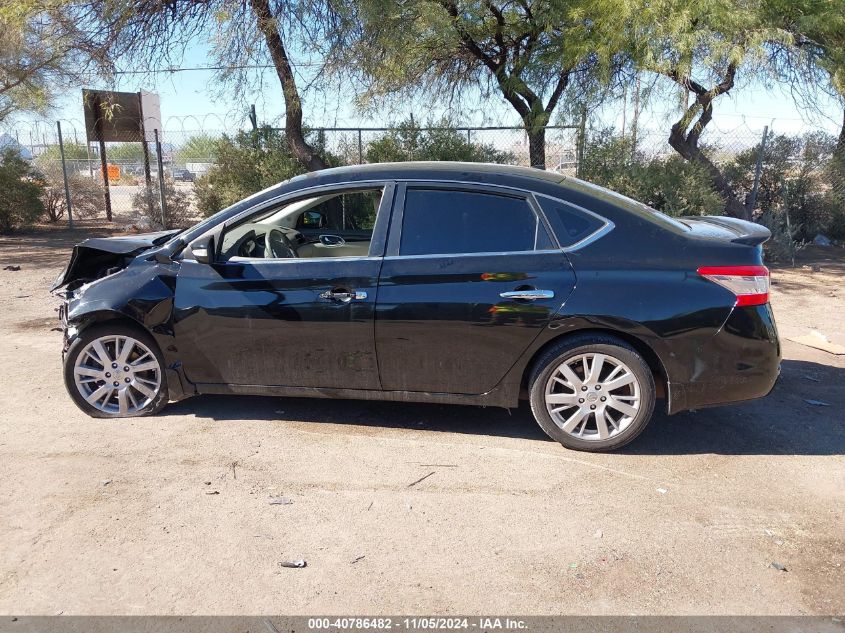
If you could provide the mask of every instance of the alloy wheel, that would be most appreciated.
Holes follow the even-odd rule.
[[[622,361],[607,354],[597,353],[588,353],[575,356],[564,361],[552,373],[546,385],[545,394],[545,404],[554,423],[569,435],[582,440],[606,440],[621,434],[633,421],[639,412],[641,403],[641,387],[633,371]]]
[[[102,412],[117,416],[137,413],[153,402],[161,388],[162,372],[157,358],[145,344],[129,336],[112,335],[93,339],[78,355],[73,369],[74,381],[80,394],[89,404]]]

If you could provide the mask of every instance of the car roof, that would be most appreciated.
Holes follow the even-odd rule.
[[[492,174],[535,179],[556,183],[560,182],[565,178],[561,174],[534,168],[494,163],[484,163],[449,161],[408,161],[405,162],[369,163],[331,168],[298,176],[292,181],[314,177],[328,177],[358,179],[362,177],[369,178],[402,178],[417,172],[436,172],[443,173],[488,175]]]

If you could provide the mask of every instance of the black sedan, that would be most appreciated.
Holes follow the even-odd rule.
[[[633,440],[647,425],[659,398],[668,413],[761,397],[771,390],[779,371],[780,347],[768,298],[769,278],[760,247],[770,233],[757,224],[721,217],[672,218],[610,191],[554,173],[518,167],[455,163],[403,163],[344,167],[301,176],[262,191],[185,231],[89,240],[78,245],[54,289],[64,288],[64,377],[70,396],[83,411],[98,418],[154,414],[170,401],[196,394],[257,394],[429,402],[510,407],[527,398],[540,427],[568,448],[596,451],[615,449]]]

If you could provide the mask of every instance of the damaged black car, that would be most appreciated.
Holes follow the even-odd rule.
[[[658,403],[668,413],[762,397],[771,390],[779,371],[780,347],[768,297],[769,279],[760,248],[770,232],[757,224],[723,217],[671,218],[616,193],[555,173],[519,167],[455,163],[400,163],[335,168],[298,177],[261,192],[184,231],[88,240],[77,246],[53,289],[63,294],[64,378],[71,399],[91,417],[114,418],[154,414],[169,402],[197,394],[253,394],[368,399],[512,407],[527,399],[539,425],[554,439],[572,449],[602,451],[622,447],[643,431]]]

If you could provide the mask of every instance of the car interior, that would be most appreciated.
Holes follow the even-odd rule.
[[[222,260],[312,258],[343,257],[362,257],[368,255],[375,221],[382,196],[382,188],[350,191],[334,192],[299,200],[266,210],[262,215],[255,216],[227,230],[223,237],[220,255]]]

